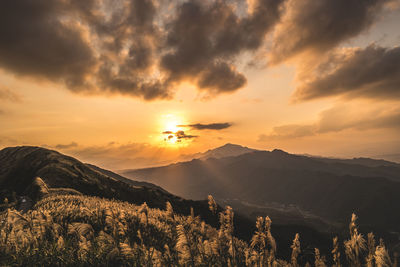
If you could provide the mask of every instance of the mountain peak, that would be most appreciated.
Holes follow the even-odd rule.
[[[289,153],[280,149],[274,149],[272,152],[272,153],[282,155],[289,155]]]
[[[252,152],[257,151],[257,150],[236,144],[228,143],[224,145],[213,149],[211,149],[203,153],[199,153],[197,158],[203,159],[214,158],[221,158],[226,157],[237,156],[248,153]]]
[[[199,159],[204,160],[211,158],[215,158],[217,159],[227,157],[237,156],[248,153],[258,151],[258,150],[250,148],[236,144],[231,143],[227,143],[223,145],[212,149],[210,149],[204,152],[199,152],[194,154],[186,155],[182,155],[182,159],[185,160]]]
[[[216,149],[224,147],[238,147],[243,148],[243,146],[236,144],[231,143],[227,143],[219,147],[215,148]]]

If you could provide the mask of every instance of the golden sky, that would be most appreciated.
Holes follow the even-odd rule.
[[[107,0],[90,1],[60,0],[54,1],[3,1],[0,5],[0,147],[23,145],[44,146],[114,170],[162,164],[181,159],[185,155],[213,148],[229,142],[260,149],[282,149],[289,152],[338,157],[372,156],[393,159],[400,149],[400,36],[398,29],[400,22],[399,1],[318,1],[306,0],[190,1],[122,0],[112,3]]]

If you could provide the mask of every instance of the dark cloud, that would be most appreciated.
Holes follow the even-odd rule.
[[[14,73],[64,83],[71,91],[95,94],[123,94],[150,100],[159,98],[168,99],[172,97],[175,85],[182,81],[187,80],[213,95],[224,92],[232,92],[246,85],[246,78],[237,70],[235,62],[237,56],[246,51],[254,51],[261,47],[267,34],[280,18],[282,0],[253,0],[248,10],[238,7],[238,1],[211,0],[207,1],[181,1],[173,3],[157,2],[153,0],[121,0],[115,1],[81,0],[21,0],[9,1],[0,1],[0,67]]]
[[[335,0],[250,0],[245,2],[237,0],[215,0],[167,1],[145,0],[51,0],[6,0],[0,2],[0,67],[13,73],[63,83],[72,91],[93,94],[123,94],[148,100],[159,99],[171,99],[178,84],[184,81],[192,82],[203,92],[211,96],[234,92],[246,85],[247,79],[240,71],[238,58],[245,53],[253,57],[266,46],[265,40],[273,29],[275,34],[271,44],[271,63],[277,63],[305,51],[329,51],[343,41],[355,36],[370,26],[386,0]]]
[[[305,51],[322,52],[328,51],[343,41],[355,36],[368,29],[381,9],[384,3],[389,1],[381,0],[320,0],[316,1],[310,0],[289,0],[286,4],[286,12],[282,22],[277,29],[273,43],[270,61],[275,64],[285,60]]]
[[[295,124],[278,126],[273,128],[270,134],[263,134],[259,136],[259,141],[265,141],[298,138],[312,136],[320,134],[339,132],[351,129],[357,130],[386,129],[400,129],[400,108],[386,109],[378,109],[360,112],[357,108],[344,105],[339,105],[324,111],[319,115],[319,119],[315,122],[311,124]]]
[[[400,99],[400,47],[389,48],[385,48],[374,45],[370,45],[364,49],[356,49],[335,58],[329,57],[327,64],[331,67],[327,70],[324,68],[313,74],[314,76],[310,77],[309,81],[298,86],[294,96],[296,100],[306,100],[323,97],[339,95],[344,95],[348,97],[364,97],[394,99]]]
[[[161,133],[167,135],[164,139],[164,141],[166,141],[174,138],[175,137],[177,142],[180,142],[185,139],[193,139],[198,137],[197,135],[193,135],[185,133],[185,131],[180,130],[175,132],[169,131],[165,131]],[[184,126],[179,126],[178,124],[178,127],[182,127]]]
[[[275,36],[272,42],[271,62],[277,63],[305,51],[327,51],[349,38],[356,36],[371,25],[386,0],[322,0],[318,1],[304,0],[250,0],[245,5],[242,1],[206,0],[178,1],[132,0],[51,0],[6,0],[0,2],[0,67],[14,73],[64,83],[71,91],[95,94],[123,94],[148,100],[172,98],[177,84],[183,81],[189,81],[211,96],[235,91],[245,86],[248,79],[238,70],[238,57],[247,51],[252,55],[265,46],[265,39],[270,31],[275,30]]]
[[[196,138],[199,136],[187,134],[183,131],[177,131],[175,134],[175,136],[179,139],[177,140],[182,139],[191,139]]]
[[[18,0],[14,1],[0,1],[0,66],[14,73],[47,79],[58,82],[64,82],[67,87],[75,92],[110,94],[116,93],[140,97],[147,100],[170,97],[169,86],[158,79],[149,78],[149,70],[154,63],[154,44],[157,34],[154,26],[155,6],[152,0],[89,1],[67,0],[55,0],[50,2],[43,0]]]
[[[81,29],[75,24],[63,22],[61,18],[66,13],[60,1],[32,0],[17,0],[15,1],[0,1],[0,66],[15,73],[20,74],[36,76],[56,81],[63,81],[71,87],[79,86],[85,84],[85,77],[91,70],[94,66],[95,62],[94,54],[89,44],[84,38]]]
[[[0,88],[0,100],[4,100],[14,102],[21,102],[22,100],[21,96],[13,92],[7,88],[1,87]]]
[[[242,18],[235,11],[235,5],[230,4],[226,1],[195,1],[183,2],[177,9],[177,14],[168,25],[169,30],[167,37],[166,48],[172,51],[164,55],[161,60],[161,66],[169,75],[169,80],[173,82],[186,79],[195,81],[200,88],[208,90],[215,94],[234,91],[244,86],[247,79],[235,69],[231,62],[242,52],[256,50],[261,46],[266,35],[279,19],[280,15],[280,6],[283,1],[269,0],[255,0],[248,15]]]
[[[224,62],[220,62],[211,66],[205,71],[201,74],[199,78],[198,83],[199,88],[203,90],[205,89],[214,93],[229,92],[234,91],[242,87],[246,84],[247,80],[243,74],[239,73],[231,66]]]
[[[220,130],[228,128],[232,126],[232,124],[230,123],[216,123],[206,124],[196,123],[198,124],[182,125],[178,125],[178,127],[190,127],[197,130]]]
[[[76,142],[72,142],[69,144],[58,144],[54,147],[57,149],[69,149],[78,147],[78,144]]]

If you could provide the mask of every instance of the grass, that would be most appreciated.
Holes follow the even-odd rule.
[[[301,251],[300,234],[294,237],[292,248],[292,255],[290,259],[276,259],[277,248],[271,230],[271,219],[259,217],[256,223],[256,231],[249,244],[232,236],[234,228],[233,221],[234,213],[230,207],[217,215],[215,202],[210,195],[209,200],[210,209],[219,219],[219,228],[212,228],[192,212],[190,216],[183,216],[175,213],[171,204],[167,202],[164,210],[148,208],[147,204],[135,205],[124,202],[80,195],[61,195],[51,194],[41,200],[27,213],[22,214],[13,209],[8,209],[0,215],[0,265],[9,266],[299,266],[297,258]],[[373,234],[368,234],[368,241],[357,230],[355,214],[350,222],[350,236],[341,247],[337,237],[333,240],[332,255],[321,255],[318,249],[315,249],[315,261],[306,264],[317,266],[395,266],[395,260],[391,259],[382,241],[376,246]],[[345,251],[344,256],[340,255],[340,251]]]

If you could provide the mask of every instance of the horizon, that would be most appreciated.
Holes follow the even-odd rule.
[[[400,0],[390,0],[321,2],[285,0],[277,1],[250,0],[246,1],[179,1],[175,2],[146,0],[143,5],[135,1],[122,0],[113,4],[109,0],[89,1],[85,6],[73,1],[36,2],[21,0],[21,5],[8,1],[0,4],[0,148],[19,145],[31,145],[50,148],[112,170],[164,165],[181,160],[183,156],[202,152],[230,143],[261,150],[281,149],[293,154],[309,154],[323,157],[346,158],[368,157],[400,162],[400,46],[400,36],[397,28],[400,23]]]
[[[85,164],[93,165],[122,175],[128,171],[152,168],[163,167],[179,163],[189,162],[196,159],[205,160],[211,158],[215,158],[215,156],[208,156],[207,153],[216,151],[222,148],[233,146],[241,150],[248,149],[255,151],[241,151],[236,155],[238,156],[249,153],[256,152],[270,152],[281,151],[290,155],[301,156],[313,158],[345,160],[366,159],[370,159],[380,161],[385,161],[393,163],[400,164],[400,160],[397,154],[391,155],[393,159],[382,157],[365,157],[361,156],[353,157],[343,157],[325,156],[302,153],[298,154],[276,148],[270,150],[258,149],[240,145],[241,144],[226,143],[226,144],[203,151],[196,152],[192,154],[181,154],[172,160],[159,162],[153,162],[148,164],[130,165],[126,165],[126,169],[123,164],[121,168],[115,168],[115,166],[121,166],[114,163],[109,165],[108,161],[101,158],[102,157],[89,158],[89,161],[79,156],[72,153],[64,152],[53,147],[21,145],[20,146],[0,147],[0,151],[7,148],[20,147],[33,147],[42,148],[55,151],[70,157],[75,158]],[[226,155],[222,154],[221,156],[217,156],[216,158],[231,157],[231,155]]]

